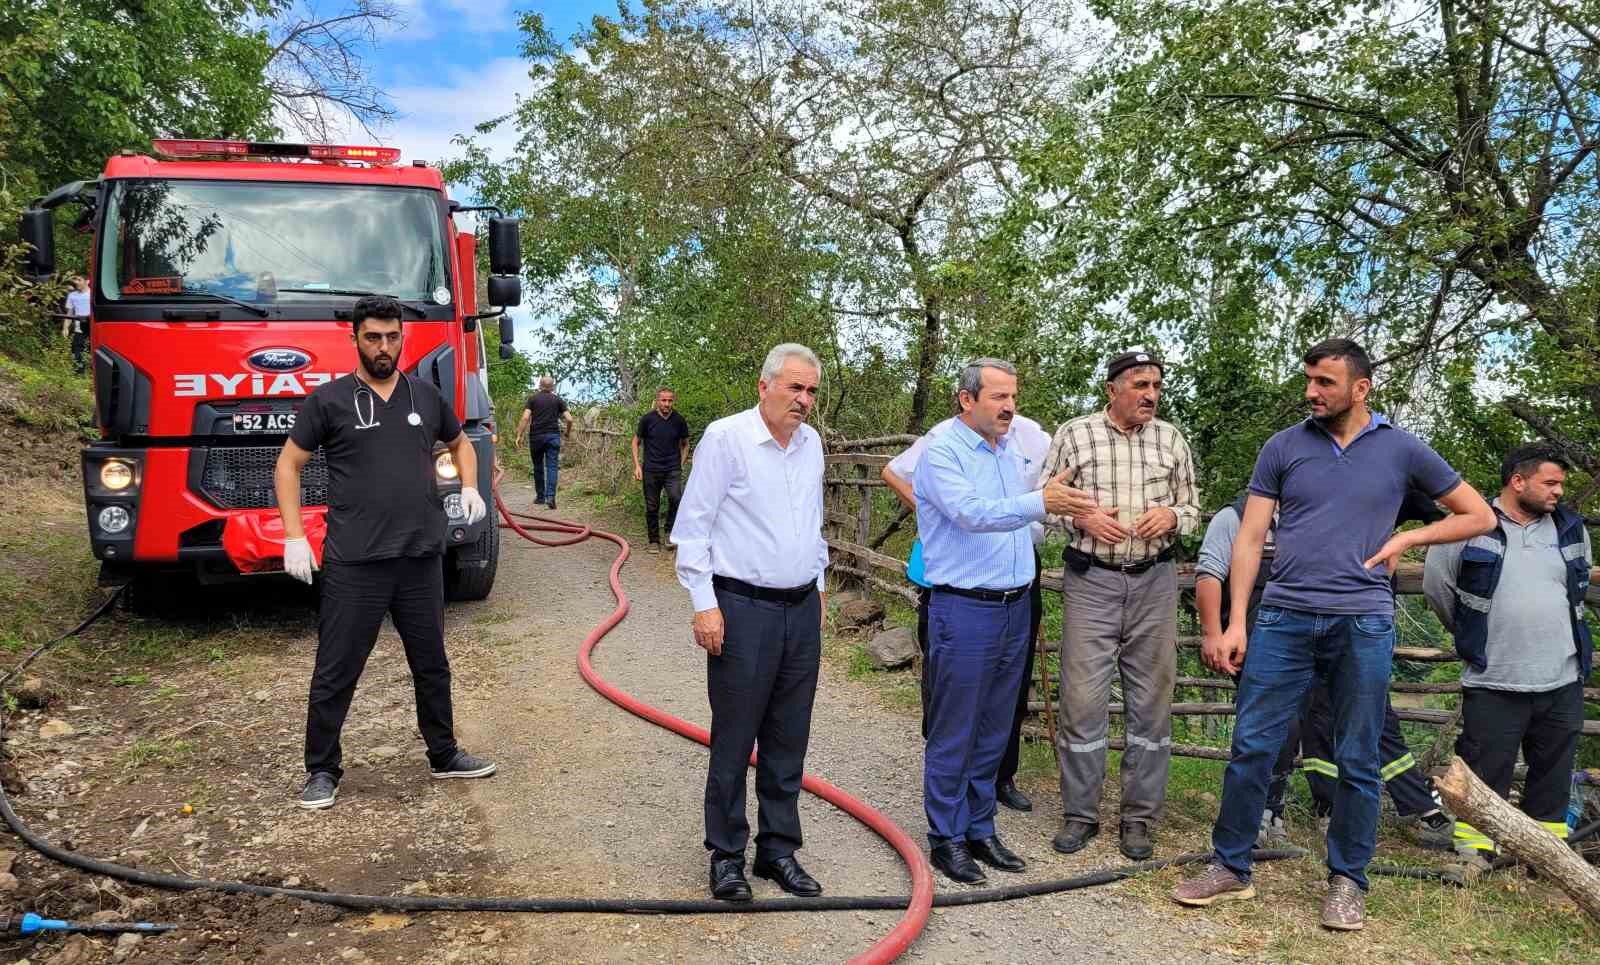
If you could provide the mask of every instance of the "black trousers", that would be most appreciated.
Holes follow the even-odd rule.
[[[704,797],[705,846],[715,857],[743,859],[750,830],[745,805],[746,773],[753,748],[760,747],[755,770],[758,805],[757,859],[770,859],[790,855],[803,845],[798,805],[820,661],[821,621],[820,596],[813,592],[798,603],[765,602],[720,588],[715,592],[725,625],[721,655],[707,657],[707,685],[711,710],[710,757]]]
[[[666,529],[669,536],[674,525],[677,511],[682,495],[682,476],[680,468],[665,472],[642,471],[642,480],[648,541],[655,544],[661,540],[659,527],[661,498],[664,492],[667,498]]]
[[[70,347],[76,373],[84,373],[86,366],[86,355],[89,342],[88,319],[82,319],[70,334]]]
[[[1546,823],[1563,822],[1569,802],[1572,770],[1584,716],[1582,684],[1576,681],[1554,691],[1527,693],[1463,687],[1462,731],[1454,748],[1471,770],[1501,798],[1509,797],[1519,748],[1528,768],[1520,807],[1532,819]]]
[[[323,568],[318,650],[310,687],[306,728],[305,761],[307,773],[326,772],[342,777],[340,736],[358,681],[376,641],[385,614],[390,615],[402,639],[415,690],[418,728],[426,743],[429,763],[435,767],[445,766],[455,754],[449,668],[442,632],[443,592],[442,556],[434,555],[352,564],[327,562]]]
[[[1002,785],[1013,781],[1019,768],[1021,729],[1026,716],[1043,607],[1042,586],[1040,580],[1043,565],[1035,549],[1036,574],[1029,594],[1031,627],[1023,674],[1007,744],[997,774],[997,785]],[[930,590],[920,589],[917,613],[917,643],[922,656],[920,689],[923,712],[921,727],[922,735],[925,741],[929,733],[927,709],[930,705],[931,692],[927,669],[928,635],[927,607]]]
[[[1283,812],[1286,787],[1297,749],[1302,753],[1302,764],[1314,801],[1314,811],[1319,816],[1331,815],[1338,779],[1333,740],[1333,713],[1328,687],[1316,680],[1307,696],[1305,706],[1293,724],[1275,766],[1267,803],[1269,809],[1279,814]],[[1379,742],[1380,774],[1399,814],[1407,816],[1424,814],[1440,806],[1401,733],[1398,718],[1390,704],[1386,706],[1384,723]]]

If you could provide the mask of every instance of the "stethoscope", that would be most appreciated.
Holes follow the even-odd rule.
[[[376,401],[375,394],[359,375],[352,373],[357,385],[353,390],[353,407],[355,416],[354,429],[361,430],[375,428],[382,424],[376,418]],[[408,375],[403,370],[400,374],[407,387],[410,412],[406,420],[409,425],[416,427],[422,425],[422,419],[415,409],[414,402],[414,393],[410,386]],[[369,405],[367,414],[364,418],[358,402],[364,393],[368,399]]]

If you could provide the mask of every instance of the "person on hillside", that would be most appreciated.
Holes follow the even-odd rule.
[[[819,434],[805,423],[816,401],[822,367],[812,350],[789,342],[768,352],[757,383],[758,403],[752,408],[710,423],[695,450],[692,469],[670,537],[677,548],[676,571],[691,598],[693,639],[707,653],[707,689],[711,709],[710,752],[704,799],[705,846],[709,854],[709,886],[713,898],[746,902],[753,896],[743,869],[749,828],[745,807],[746,769],[759,740],[756,779],[759,824],[754,871],[794,896],[820,896],[823,888],[794,857],[802,842],[798,803],[820,662],[827,548],[823,532],[823,446]]]
[[[1041,567],[1039,552],[1045,533],[1042,523],[1030,525],[1035,571],[1029,594],[1030,610],[1029,646],[1024,661],[1024,668],[1016,699],[1016,710],[997,775],[995,791],[997,803],[1017,811],[1032,811],[1032,803],[1015,784],[1015,777],[1019,769],[1022,725],[1027,716],[1027,705],[1034,664],[1035,645],[1042,616]],[[959,420],[957,415],[938,423],[883,468],[881,478],[909,510],[916,511],[913,489],[916,468],[930,441],[948,430]],[[1022,458],[1021,482],[1026,488],[1035,490],[1051,438],[1036,421],[1016,412],[1012,420],[1006,443]],[[917,641],[921,655],[922,735],[928,737],[929,682],[928,678],[927,607],[930,586],[926,583],[921,540],[916,540],[911,555],[915,565],[908,568],[907,578],[919,587],[919,604],[917,608]]]
[[[1267,848],[1285,843],[1288,836],[1286,809],[1287,785],[1299,758],[1313,798],[1313,812],[1324,829],[1333,806],[1339,775],[1334,752],[1332,707],[1326,686],[1317,681],[1290,729],[1274,766],[1256,844]],[[1400,816],[1416,816],[1421,829],[1419,836],[1424,847],[1448,848],[1452,823],[1419,768],[1400,730],[1398,718],[1391,705],[1386,708],[1380,743],[1380,774]],[[1228,579],[1234,544],[1247,496],[1243,495],[1216,513],[1207,529],[1196,562],[1196,607],[1205,639],[1217,641],[1228,624]],[[1275,550],[1276,517],[1268,530],[1256,583],[1250,594],[1246,618],[1247,637],[1252,630]],[[1402,504],[1395,528],[1411,521],[1434,522],[1445,516],[1420,490],[1411,490]]]
[[[533,480],[536,492],[536,502],[544,504],[551,510],[556,509],[556,492],[559,469],[559,456],[563,438],[571,433],[572,419],[565,401],[555,393],[555,380],[549,376],[542,376],[538,392],[529,395],[516,431],[516,443],[519,447],[527,440],[531,448]]]
[[[958,396],[962,411],[950,428],[930,439],[912,477],[929,594],[924,802],[933,865],[953,880],[969,885],[987,880],[977,861],[1011,873],[1023,870],[1026,863],[1006,846],[996,830],[996,779],[1015,717],[1017,696],[1032,643],[1031,589],[1037,576],[1031,529],[1049,513],[1066,514],[1089,505],[1090,499],[1053,478],[1042,489],[1022,482],[1027,469],[1024,448],[1011,440],[1018,386],[1014,366],[1002,360],[982,357],[963,368]]]
[[[430,381],[408,377],[397,367],[403,340],[401,303],[389,296],[364,296],[352,307],[352,336],[360,365],[355,372],[317,387],[304,401],[275,468],[275,490],[285,536],[283,564],[288,575],[311,585],[316,562],[301,520],[301,471],[319,448],[325,456],[329,495],[323,551],[318,650],[309,690],[305,747],[306,780],[298,805],[309,810],[333,806],[342,774],[340,736],[356,687],[386,614],[402,639],[415,690],[418,724],[433,778],[481,778],[493,774],[497,765],[461,750],[454,737],[449,665],[442,629],[445,514],[435,489],[434,442],[446,443],[460,472],[462,505],[469,525],[483,519],[487,506],[478,491],[475,452],[450,406]]]
[[[1365,922],[1366,867],[1375,848],[1380,786],[1379,747],[1394,650],[1394,598],[1388,578],[1406,549],[1478,536],[1492,528],[1494,516],[1480,496],[1430,447],[1367,408],[1373,367],[1363,347],[1348,339],[1329,339],[1312,347],[1304,357],[1310,417],[1272,436],[1258,455],[1230,566],[1230,617],[1228,629],[1202,646],[1202,660],[1215,671],[1239,675],[1235,730],[1208,867],[1173,889],[1174,900],[1191,907],[1254,896],[1250,864],[1274,761],[1314,679],[1326,681],[1335,713],[1334,747],[1339,777],[1327,838],[1329,889],[1322,908],[1322,926],[1337,930],[1360,930]],[[1419,488],[1454,514],[1418,529],[1394,533],[1393,522],[1409,488]],[[1273,512],[1279,513],[1274,564],[1251,635],[1246,636],[1246,616]]]
[[[1584,685],[1592,669],[1593,643],[1583,610],[1594,551],[1582,516],[1560,503],[1569,463],[1559,449],[1537,442],[1511,451],[1501,463],[1502,490],[1492,503],[1497,524],[1485,536],[1431,547],[1424,567],[1424,592],[1430,606],[1451,633],[1462,662],[1462,730],[1454,748],[1475,774],[1501,797],[1509,797],[1519,750],[1528,768],[1519,808],[1558,837],[1565,839],[1572,769],[1584,718]],[[1455,849],[1471,861],[1495,850],[1493,841],[1466,822],[1457,821],[1454,833]]]
[[[75,371],[82,373],[86,366],[86,354],[89,338],[90,313],[90,291],[88,281],[84,276],[74,275],[71,279],[71,287],[65,299],[66,315],[62,321],[62,335],[70,340],[71,353],[74,361]]]
[[[1066,855],[1083,849],[1097,833],[1109,735],[1108,711],[1112,673],[1121,671],[1126,746],[1121,759],[1120,851],[1135,862],[1150,858],[1165,799],[1171,746],[1170,708],[1176,676],[1176,615],[1178,594],[1174,542],[1199,527],[1199,497],[1190,450],[1181,431],[1156,415],[1163,387],[1164,365],[1153,354],[1137,349],[1118,354],[1107,363],[1105,380],[1106,408],[1069,421],[1056,431],[1044,469],[1045,479],[1066,471],[1094,500],[1086,510],[1055,522],[1067,529],[1069,541],[1064,555],[1060,706],[1057,739],[1064,822],[1052,845]]]
[[[687,456],[689,428],[683,416],[674,410],[675,394],[672,389],[664,387],[657,391],[654,406],[640,418],[631,445],[636,481],[642,482],[649,551],[655,555],[661,552],[660,529],[660,503],[664,492],[667,498],[666,529],[670,536],[682,497],[682,465]]]

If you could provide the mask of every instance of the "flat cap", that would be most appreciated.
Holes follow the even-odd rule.
[[[1164,365],[1153,353],[1140,349],[1136,349],[1123,352],[1113,357],[1107,364],[1105,380],[1110,382],[1127,369],[1141,366],[1154,365],[1164,373]]]

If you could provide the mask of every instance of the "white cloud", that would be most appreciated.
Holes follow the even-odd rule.
[[[441,6],[451,12],[453,22],[470,32],[481,33],[514,30],[516,17],[511,0],[442,0]]]
[[[463,134],[476,136],[495,158],[509,156],[518,138],[513,125],[507,123],[489,135],[473,135],[475,125],[515,110],[517,96],[531,89],[525,61],[508,57],[490,60],[473,67],[448,71],[437,84],[395,87],[388,92],[401,117],[378,133],[383,143],[401,148],[405,163],[417,158],[433,163],[460,154],[460,148],[451,144],[452,137]]]

